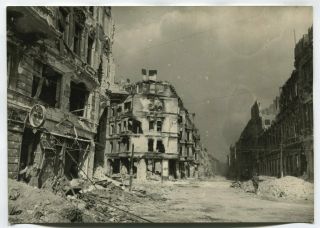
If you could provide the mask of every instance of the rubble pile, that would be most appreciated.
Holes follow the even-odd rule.
[[[54,193],[45,189],[39,189],[35,187],[32,187],[24,183],[19,182],[9,179],[8,187],[9,186],[8,192],[9,198],[8,204],[9,214],[9,219],[10,223],[24,223],[27,221],[30,223],[69,223],[75,221],[73,215],[71,219],[68,217],[72,212],[73,210],[77,210],[76,206],[66,199],[54,194]],[[78,213],[76,220],[80,221],[93,221],[89,219],[84,220],[82,214]],[[71,213],[63,213],[68,210]]]
[[[296,177],[290,176],[285,176],[285,177],[277,179],[278,178],[271,179],[267,179],[259,183],[258,192],[258,194],[263,196],[275,198],[300,199],[311,200],[313,199],[314,189],[314,188],[313,184],[302,179]]]
[[[75,223],[80,222],[89,223],[104,222],[102,223],[117,222],[123,223],[132,222],[147,222],[142,218],[136,216],[130,212],[129,206],[133,204],[141,204],[145,200],[162,200],[161,196],[152,193],[148,194],[146,191],[135,189],[131,192],[121,186],[121,184],[111,179],[98,181],[95,186],[83,180],[74,179],[67,184],[56,177],[56,179],[48,180],[42,189],[30,186],[25,183],[9,179],[9,221],[14,224],[19,223],[24,223],[27,221],[31,223]]]

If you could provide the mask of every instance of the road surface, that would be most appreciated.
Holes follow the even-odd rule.
[[[130,211],[154,222],[272,222],[276,223],[291,222],[313,222],[313,202],[308,201],[304,202],[294,202],[270,200],[261,199],[260,197],[252,193],[246,193],[239,189],[230,188],[231,181],[221,179],[210,181],[181,181],[161,184],[161,183],[145,186],[146,190],[161,191],[167,200],[157,202],[146,200],[143,202],[130,205]]]

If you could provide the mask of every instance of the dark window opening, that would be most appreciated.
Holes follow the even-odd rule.
[[[118,106],[117,111],[117,113],[121,113],[122,111],[122,107],[120,106]]]
[[[90,66],[92,63],[92,56],[93,42],[94,42],[93,38],[89,36],[88,39],[87,55],[87,62]]]
[[[110,135],[114,134],[114,125],[110,125]]]
[[[110,153],[114,152],[113,151],[113,142],[110,142]]]
[[[157,121],[157,132],[161,132],[162,130],[162,122],[161,121]]]
[[[265,120],[265,125],[270,125],[270,120],[268,119]]]
[[[65,160],[65,165],[64,172],[66,177],[70,180],[76,178],[78,178],[78,169],[79,157],[80,151],[76,150],[71,150],[66,153]]]
[[[124,104],[124,108],[125,112],[127,112],[131,110],[131,102],[127,102]]]
[[[21,146],[20,158],[20,162],[19,173],[20,171],[19,179],[23,179],[28,182],[30,178],[26,176],[28,175],[24,175],[30,166],[32,166],[34,162],[35,154],[38,152],[40,153],[41,151],[37,151],[41,148],[39,147],[40,139],[40,134],[37,132],[35,135],[30,128],[26,128],[23,134]]]
[[[69,101],[70,102],[69,111],[78,116],[82,116],[84,115],[84,111],[87,104],[87,100],[89,95],[89,91],[86,88],[86,87],[84,83],[81,83],[77,84],[71,81],[70,88],[71,89]]]
[[[154,121],[150,120],[152,121],[149,121],[149,130],[154,130]]]
[[[121,152],[121,142],[119,140],[118,145],[118,152]]]
[[[125,120],[123,123],[123,131],[126,131],[127,129],[127,122]]]
[[[149,152],[153,152],[153,148],[154,140],[152,139],[148,139],[148,150]]]
[[[50,67],[47,65],[43,65],[41,69],[41,71],[40,75],[38,74],[33,75],[32,93],[31,96],[35,98],[40,100],[46,104],[51,107],[58,107],[58,102],[60,99],[60,89],[61,75],[55,71]]]
[[[118,123],[118,133],[121,133],[121,123]]]
[[[182,156],[182,147],[180,147],[180,151],[179,152],[180,156]]]
[[[165,148],[163,143],[162,140],[157,140],[156,149],[157,151],[161,153],[165,153]]]
[[[134,120],[129,120],[128,123],[128,129],[134,133],[137,134],[141,133],[142,134],[143,134],[142,125],[141,127],[141,122],[137,120],[136,120],[132,119]]]
[[[93,17],[94,13],[94,8],[95,7],[91,6],[89,8],[89,12]]]
[[[127,151],[129,151],[129,138],[127,137],[123,137],[121,141],[121,143],[122,143],[124,147],[123,148]]]
[[[68,13],[63,7],[59,7],[58,12],[59,12],[58,15],[58,28],[61,33],[64,33],[67,22],[67,19]]]
[[[82,33],[82,29],[81,25],[77,22],[75,23],[74,40],[74,44],[73,49],[74,53],[75,53],[80,56],[81,48]]]

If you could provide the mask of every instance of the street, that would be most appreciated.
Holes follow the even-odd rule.
[[[162,191],[166,201],[145,201],[140,203],[134,204],[130,206],[131,211],[153,222],[246,222],[313,222],[313,201],[301,202],[294,202],[270,200],[265,200],[252,193],[246,193],[238,189],[230,188],[231,181],[220,178],[212,181],[181,181],[173,183],[166,182],[161,185],[153,185],[153,187],[149,184],[145,187],[155,192]]]

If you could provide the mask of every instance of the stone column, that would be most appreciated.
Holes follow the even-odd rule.
[[[137,170],[137,179],[140,180],[146,180],[147,172],[147,168],[145,159],[140,159],[139,163],[138,161]]]
[[[162,178],[163,180],[167,180],[169,177],[169,161],[165,159],[163,159],[162,162]]]
[[[88,158],[87,169],[87,174],[89,178],[92,178],[93,177],[94,161],[95,148],[95,144],[93,140],[91,140],[90,150],[87,160]]]

